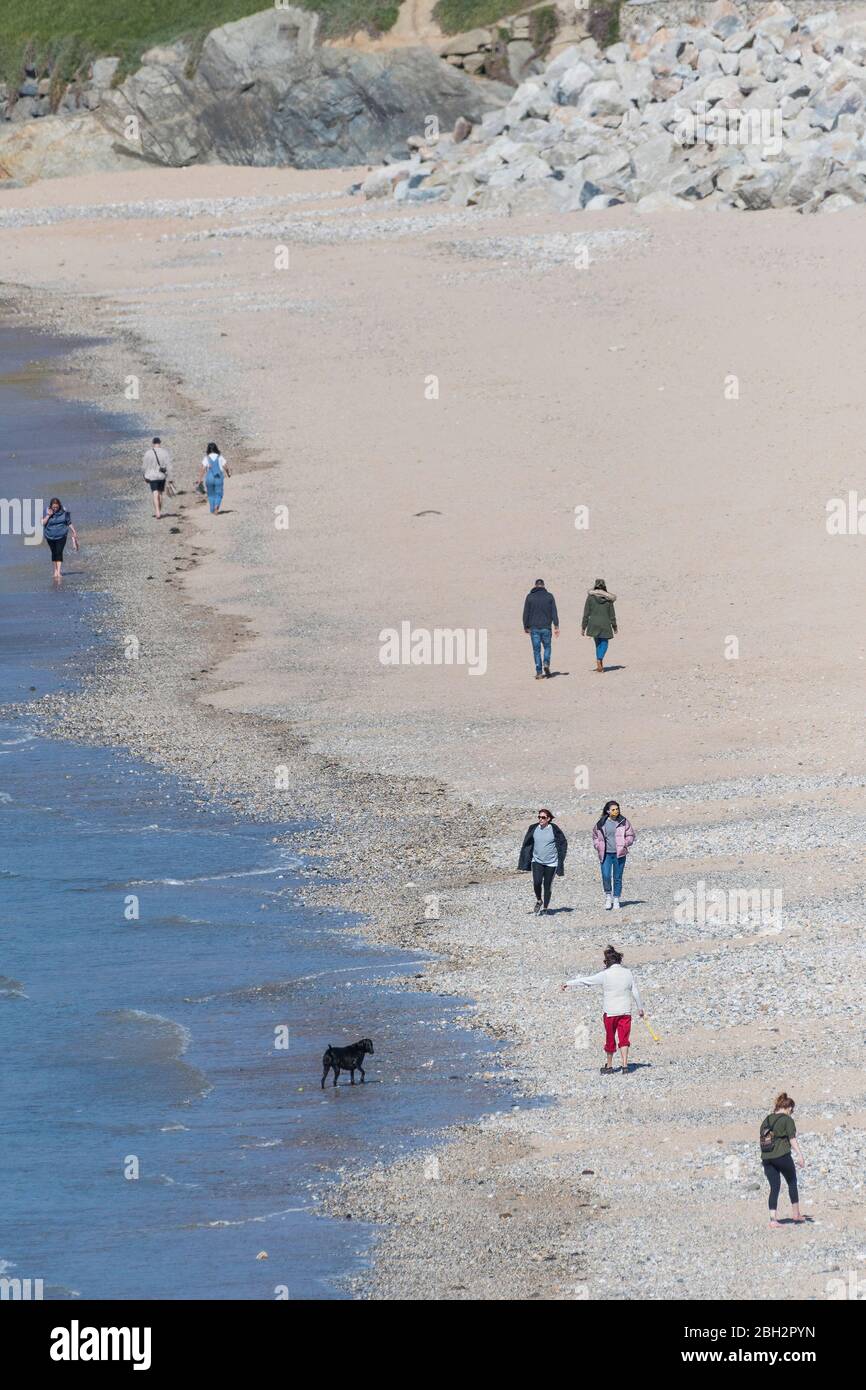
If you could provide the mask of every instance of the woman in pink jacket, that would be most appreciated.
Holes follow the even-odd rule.
[[[629,821],[621,813],[619,803],[613,800],[605,803],[600,819],[592,828],[593,843],[599,857],[603,887],[606,896],[605,909],[621,909],[620,899],[623,873],[628,850],[637,837]]]

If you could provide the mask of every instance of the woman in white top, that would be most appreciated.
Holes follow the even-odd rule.
[[[605,1064],[600,1070],[605,1074],[611,1074],[614,1070],[612,1063],[618,1043],[622,1061],[621,1074],[629,1075],[628,1058],[632,1009],[636,1006],[640,1018],[644,1016],[640,993],[631,971],[622,966],[623,954],[609,944],[604,953],[604,970],[587,977],[576,977],[562,986],[563,990],[577,984],[590,985],[599,984],[603,986],[605,1037]]]
[[[219,514],[223,497],[224,477],[231,476],[230,470],[216,443],[208,443],[205,456],[201,463],[197,480],[197,487],[204,480],[211,513]]]

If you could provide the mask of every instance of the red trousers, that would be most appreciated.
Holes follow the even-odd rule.
[[[630,1044],[631,1015],[624,1015],[610,1016],[603,1014],[606,1035],[604,1053],[611,1055],[615,1052],[617,1045],[617,1037],[619,1047],[628,1048]]]

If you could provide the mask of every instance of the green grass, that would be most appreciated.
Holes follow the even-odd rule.
[[[57,83],[69,80],[96,56],[119,55],[123,72],[135,69],[145,49],[183,37],[198,41],[208,30],[268,8],[267,0],[0,0],[0,77],[13,85],[19,81],[25,66],[35,66],[41,75],[51,73]],[[305,0],[295,0],[301,7],[320,11],[323,33],[329,36],[343,34],[363,27],[378,33],[391,29],[397,17],[398,0]]]
[[[588,23],[589,32],[596,40],[601,47],[605,48],[619,41],[620,37],[621,23],[620,12],[621,0],[599,0],[599,3],[591,5]]]
[[[546,55],[558,31],[559,22],[555,6],[545,6],[534,10],[530,14],[530,40],[538,54]]]
[[[499,20],[518,11],[519,3],[514,0],[438,0],[433,12],[434,16],[443,32],[448,35],[457,34],[479,27],[491,27]]]

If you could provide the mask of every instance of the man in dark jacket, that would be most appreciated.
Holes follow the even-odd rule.
[[[559,638],[559,621],[555,598],[546,588],[543,579],[537,579],[533,588],[526,596],[523,612],[523,630],[530,635],[535,664],[537,680],[550,676],[551,645],[551,628],[556,637]]]

